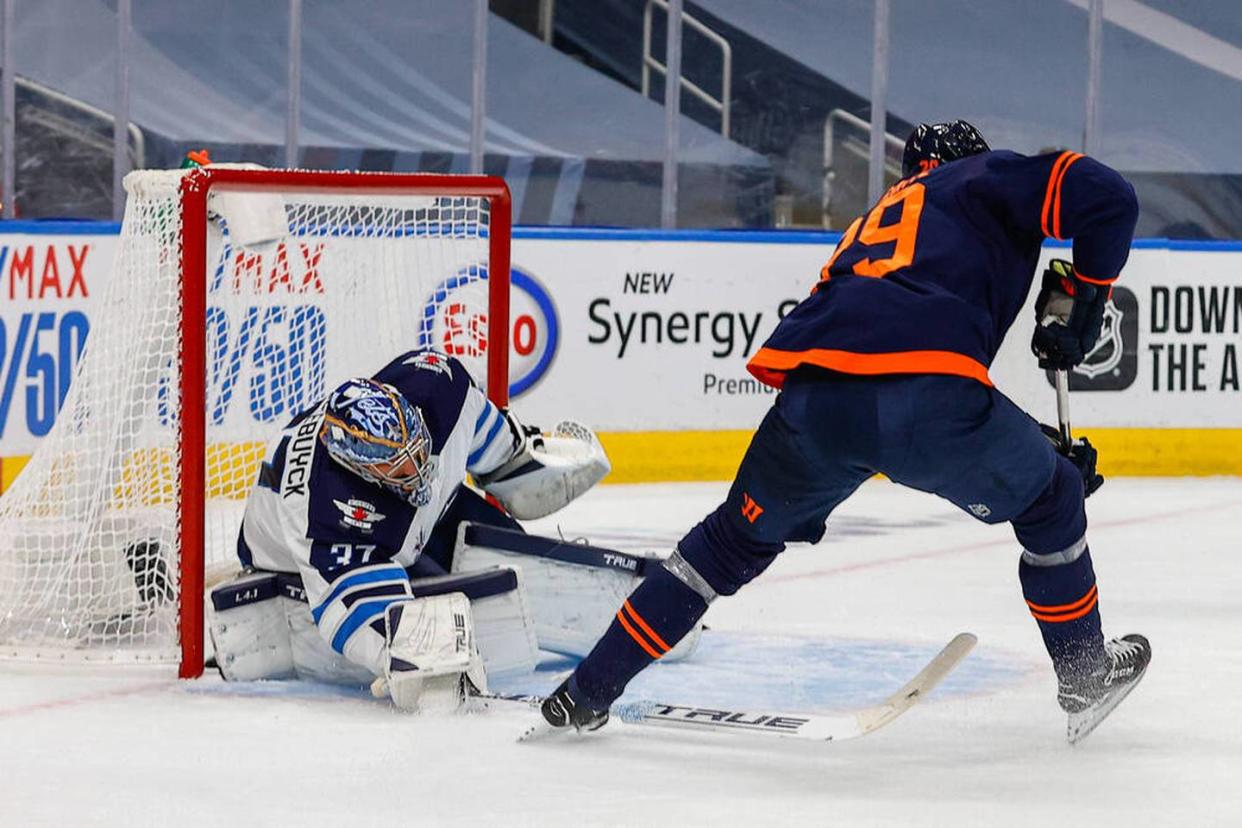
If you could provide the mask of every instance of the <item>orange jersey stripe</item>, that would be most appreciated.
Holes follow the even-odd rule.
[[[1075,277],[1079,280],[1090,284],[1102,286],[1110,286],[1117,280],[1118,276],[1115,276],[1109,279],[1097,279],[1085,276],[1075,269],[1074,271]]]
[[[1083,607],[1074,612],[1068,614],[1048,615],[1032,610],[1032,615],[1038,620],[1053,623],[1062,623],[1076,620],[1088,614],[1095,609],[1098,601],[1098,595],[1093,594],[1091,602]]]
[[[671,648],[664,641],[645,621],[636,611],[627,599],[623,604],[621,611],[627,612],[631,618],[650,638],[653,643],[664,653],[668,652]]]
[[[1041,228],[1044,236],[1051,236],[1050,217],[1053,201],[1054,191],[1061,167],[1072,153],[1066,150],[1055,161],[1051,170],[1046,188],[1045,196],[1041,212]]]
[[[1064,179],[1068,170],[1072,164],[1083,157],[1081,154],[1075,153],[1065,162],[1056,181],[1053,208],[1053,234],[1055,238],[1062,239],[1060,227],[1061,207],[1061,197]]]
[[[782,389],[786,378],[785,372],[781,370],[772,370],[756,364],[752,361],[747,366],[748,371],[761,382],[766,385],[773,388]]]
[[[637,630],[632,627],[625,617],[622,611],[618,611],[617,618],[623,628],[640,647],[650,656],[654,659],[659,659],[662,655],[654,649],[641,635]]]
[[[1028,600],[1026,603],[1032,610],[1047,613],[1061,613],[1076,610],[1089,601],[1097,592],[1097,586],[1093,585],[1083,597],[1071,603],[1060,605],[1038,605]]]
[[[849,374],[874,375],[907,373],[916,374],[944,374],[961,376],[973,379],[992,387],[986,366],[971,357],[951,351],[929,350],[867,354],[833,349],[810,349],[803,351],[785,351],[764,347],[757,352],[748,364],[748,370],[764,382],[772,385],[773,373],[790,371],[801,365],[812,365]]]

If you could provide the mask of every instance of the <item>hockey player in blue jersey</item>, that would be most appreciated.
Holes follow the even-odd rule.
[[[246,506],[236,548],[245,573],[213,591],[211,631],[221,672],[229,679],[296,677],[373,686],[406,710],[460,703],[466,676],[477,688],[484,685],[469,599],[509,594],[515,602],[506,615],[521,619],[525,612],[513,572],[493,570],[474,577],[440,578],[450,569],[460,524],[465,521],[518,529],[514,516],[534,519],[559,509],[603,477],[610,467],[596,438],[582,426],[576,440],[544,438],[489,401],[459,361],[427,349],[403,354],[372,376],[347,380],[316,405],[296,416],[269,445]],[[510,512],[502,511],[464,484],[467,473]],[[513,634],[520,644],[534,636],[519,627]]]
[[[1031,157],[990,149],[971,124],[920,124],[906,144],[902,178],[844,233],[812,294],[785,317],[747,366],[755,377],[782,390],[754,436],[724,503],[688,533],[665,564],[630,595],[606,633],[571,675],[542,705],[543,716],[552,727],[597,728],[630,679],[674,645],[719,596],[730,595],[763,572],[789,541],[818,542],[832,510],[873,474],[943,497],[985,523],[1010,522],[1022,549],[1018,572],[1027,605],[1036,620],[1059,681],[1058,702],[1068,714],[1071,740],[1088,733],[1139,681],[1150,659],[1150,644],[1137,634],[1105,642],[1086,530],[1084,498],[1099,485],[1094,450],[1084,441],[1056,448],[1036,423],[993,386],[988,368],[1028,295],[1044,238],[1073,239],[1073,262],[1056,263],[1036,302],[1039,319],[1031,346],[1043,368],[1065,369],[1080,363],[1098,337],[1110,287],[1126,262],[1138,211],[1133,189],[1118,173],[1073,151]]]

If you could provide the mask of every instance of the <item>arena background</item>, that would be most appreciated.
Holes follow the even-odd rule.
[[[20,502],[19,523],[0,522],[0,823],[18,825],[422,824],[473,825],[1064,825],[1239,825],[1242,808],[1242,634],[1236,568],[1242,500],[1242,152],[1242,14],[1233,0],[0,0],[0,492],[76,409],[64,403],[84,346],[97,337],[131,170],[177,168],[195,159],[317,169],[502,175],[513,199],[511,389],[515,411],[539,426],[572,415],[598,428],[615,465],[609,483],[525,527],[537,535],[661,558],[722,498],[751,432],[774,397],[743,366],[783,312],[810,290],[841,231],[897,178],[904,139],[916,123],[967,118],[999,149],[1084,151],[1123,173],[1140,198],[1137,241],[1114,293],[1099,346],[1071,377],[1073,427],[1096,444],[1107,483],[1087,504],[1105,634],[1144,633],[1156,652],[1145,682],[1086,744],[1067,746],[1055,679],[1015,576],[1020,549],[1009,526],[986,525],[942,499],[873,479],[836,510],[820,544],[794,544],[742,593],[713,603],[698,656],[645,671],[621,701],[657,698],[735,710],[849,711],[884,700],[959,631],[979,636],[973,654],[914,710],[873,737],[827,744],[758,743],[614,724],[586,739],[519,745],[532,713],[403,717],[366,689],[299,681],[156,680],[178,668],[110,647],[107,637],[164,610],[162,552],[157,543],[113,544],[128,525],[83,496],[100,493],[71,445],[27,467],[55,473],[50,496],[25,483],[0,496],[0,514]],[[307,339],[280,296],[263,296],[262,347],[237,332],[220,357],[245,368],[227,398],[229,421],[286,419],[311,391],[275,398],[262,356],[322,354]],[[1034,318],[1027,306],[991,369],[996,384],[1042,422],[1056,420],[1053,387],[1027,350]],[[491,685],[497,692],[548,693],[574,664],[546,651],[536,672]],[[214,497],[210,528],[229,573],[242,501]],[[277,285],[280,267],[313,267],[288,241],[285,262],[247,258],[248,271]],[[32,628],[87,642],[22,661]],[[404,309],[418,321],[444,320],[451,288]],[[466,347],[445,325],[424,325],[409,346]],[[375,343],[334,342],[332,354],[388,361]],[[245,448],[224,458],[226,471],[248,470]],[[191,554],[181,568],[186,586],[199,571]],[[1043,258],[1070,255],[1064,243],[1048,243]],[[227,478],[248,491],[250,472]]]
[[[774,393],[747,374],[744,364],[787,310],[808,292],[838,236],[832,232],[668,231],[526,227],[514,232],[511,388],[515,410],[535,424],[572,416],[597,427],[615,464],[611,482],[728,480]],[[1114,295],[1101,341],[1089,359],[1072,374],[1074,424],[1101,450],[1101,470],[1108,475],[1202,475],[1242,473],[1242,391],[1237,352],[1242,345],[1242,242],[1139,240]],[[92,302],[107,282],[117,226],[107,223],[14,222],[0,226],[0,469],[7,487],[52,425],[93,319]],[[1023,313],[992,369],[996,385],[1039,419],[1055,422],[1054,390],[1027,350],[1034,314]],[[1044,258],[1069,253],[1051,244]]]
[[[1073,378],[1073,422],[1099,446],[1106,475],[1201,475],[1242,473],[1242,415],[1236,351],[1242,340],[1242,154],[1242,30],[1233,3],[1154,0],[935,1],[793,0],[757,4],[735,0],[380,0],[352,3],[303,0],[258,5],[240,0],[3,0],[0,143],[0,361],[0,486],[8,486],[55,419],[92,320],[91,302],[106,282],[129,169],[179,167],[188,152],[206,148],[214,160],[316,168],[486,173],[504,176],[514,198],[513,391],[517,408],[538,423],[570,413],[600,428],[620,482],[728,479],[771,395],[746,375],[743,363],[791,301],[805,295],[841,229],[897,176],[903,136],[919,121],[965,117],[995,145],[1029,153],[1062,147],[1089,152],[1124,172],[1140,197],[1139,239],[1117,291],[1100,348]],[[993,368],[998,385],[1041,420],[1054,418],[1051,388],[1025,351],[1032,320],[1023,315]],[[680,92],[664,80],[669,66],[681,74]]]

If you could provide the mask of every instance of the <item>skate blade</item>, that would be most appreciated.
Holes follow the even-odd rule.
[[[588,730],[584,730],[571,726],[557,727],[547,722],[541,715],[537,721],[527,727],[517,739],[518,743],[528,743],[549,740],[563,740],[569,738],[582,738],[599,730],[604,725]]]
[[[1097,706],[1075,714],[1069,714],[1067,720],[1067,739],[1070,745],[1075,745],[1092,733],[1134,689],[1144,678],[1146,671],[1146,667],[1135,679],[1107,698]]]
[[[530,725],[519,735],[517,742],[525,744],[549,741],[558,741],[573,738],[579,738],[584,734],[574,727],[556,727],[541,719]]]
[[[545,721],[541,720],[526,727],[516,740],[520,743],[529,743],[542,741],[559,735],[559,731],[564,731],[571,730],[571,728],[555,728]]]

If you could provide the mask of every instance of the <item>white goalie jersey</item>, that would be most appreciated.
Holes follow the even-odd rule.
[[[244,565],[263,571],[297,573],[301,578],[314,620],[323,638],[335,651],[380,676],[384,666],[383,617],[388,605],[412,597],[407,570],[415,563],[436,524],[452,502],[468,473],[479,475],[491,472],[512,459],[522,440],[504,413],[488,400],[459,361],[430,350],[402,354],[372,377],[395,387],[421,411],[432,439],[432,478],[430,502],[417,508],[395,493],[368,482],[333,461],[318,439],[325,406],[323,402],[295,417],[267,447],[258,480],[248,498],[238,541],[238,555]]]

